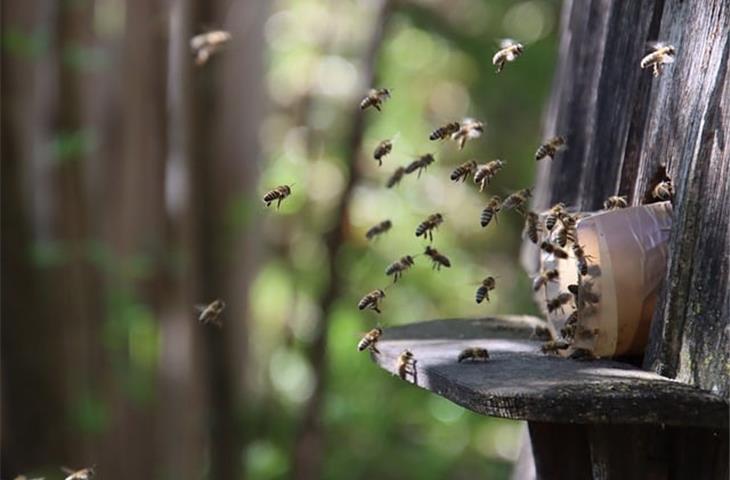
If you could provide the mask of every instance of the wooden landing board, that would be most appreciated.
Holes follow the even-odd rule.
[[[543,354],[538,351],[545,333],[540,320],[529,317],[501,317],[497,318],[434,320],[385,329],[377,347],[381,353],[372,357],[382,368],[394,374],[397,356],[405,349],[411,350],[417,359],[416,384],[477,413],[507,418],[543,422],[621,424],[655,424],[728,428],[728,404],[720,397],[620,362],[608,360],[571,360]],[[456,361],[459,352],[466,347],[483,347],[488,349],[490,358],[486,363],[460,364]]]

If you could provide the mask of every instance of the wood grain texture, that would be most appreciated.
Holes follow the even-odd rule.
[[[478,413],[507,418],[541,422],[595,424],[661,424],[728,428],[728,405],[722,398],[630,365],[610,360],[578,361],[548,356],[539,352],[539,321],[528,317],[508,317],[504,318],[436,320],[387,329],[377,346],[381,353],[372,357],[383,368],[395,374],[397,357],[404,349],[411,349],[417,361],[417,385]],[[456,360],[460,350],[474,346],[488,348],[490,360],[480,364],[459,364]]]

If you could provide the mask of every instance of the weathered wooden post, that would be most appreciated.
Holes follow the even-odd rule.
[[[545,120],[544,136],[567,135],[571,148],[554,160],[541,161],[533,208],[541,211],[560,201],[584,211],[598,210],[609,195],[627,195],[632,205],[642,204],[663,167],[675,186],[673,222],[666,276],[655,312],[642,370],[633,364],[606,360],[580,362],[537,354],[543,332],[537,319],[519,318],[432,321],[385,330],[376,361],[384,368],[393,372],[397,355],[406,347],[417,355],[417,384],[478,413],[528,421],[537,478],[554,479],[663,478],[728,479],[728,402],[730,398],[730,144],[730,81],[728,60],[730,49],[730,3],[726,0],[691,1],[665,0],[634,2],[611,0],[584,2],[566,0],[563,11],[560,52],[552,95]],[[658,79],[638,66],[648,40],[665,40],[677,46],[676,63],[669,65]],[[492,356],[486,364],[457,365],[457,352],[468,346],[485,346]],[[529,271],[537,267],[537,252],[526,246],[522,259]]]

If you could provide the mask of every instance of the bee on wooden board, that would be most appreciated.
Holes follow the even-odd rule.
[[[496,289],[496,281],[494,277],[490,276],[484,278],[481,284],[476,291],[475,299],[476,303],[480,304],[485,298],[489,302],[490,300],[489,295],[489,291]]]
[[[433,232],[443,221],[443,216],[439,212],[434,214],[430,215],[422,222],[418,226],[415,232],[416,237],[422,236],[429,239],[429,241],[433,241]]]
[[[424,254],[431,258],[433,263],[432,268],[438,270],[440,270],[442,266],[448,268],[452,267],[450,261],[446,256],[442,254],[437,250],[429,246],[427,246]]]
[[[480,215],[480,224],[483,228],[487,226],[490,222],[493,217],[494,217],[496,221],[496,215],[500,210],[502,205],[500,197],[495,195],[496,196],[492,196],[483,210]]]
[[[450,122],[438,128],[431,133],[428,139],[433,141],[437,140],[444,140],[448,138],[460,130],[460,122]]]
[[[223,45],[230,41],[232,37],[230,33],[222,30],[215,30],[194,36],[190,41],[190,47],[195,57],[195,64],[198,66],[203,66],[214,53],[221,49]]]
[[[219,319],[227,304],[221,299],[217,299],[207,305],[197,305],[196,309],[199,313],[198,319],[199,323],[206,325],[207,324],[213,324],[219,327],[222,327],[222,321]]]
[[[581,276],[586,276],[588,273],[588,260],[593,258],[589,255],[586,255],[584,249],[580,244],[574,243],[572,247],[574,255],[576,259],[578,270]]]
[[[556,246],[551,243],[547,241],[543,241],[540,245],[541,250],[542,250],[549,254],[553,254],[556,258],[563,259],[569,259],[569,254],[564,250],[558,246]]]
[[[551,299],[547,300],[546,305],[548,312],[552,313],[559,309],[563,312],[563,306],[569,302],[573,299],[573,294],[566,292],[564,292]]]
[[[540,221],[540,217],[536,212],[528,211],[525,216],[525,220],[524,231],[526,236],[532,243],[537,244],[539,240],[540,233],[542,232],[542,226]]]
[[[390,154],[392,150],[393,146],[393,141],[390,139],[386,139],[378,143],[373,153],[373,157],[379,164],[380,167],[384,163],[382,162],[383,158]]]
[[[384,233],[390,230],[392,226],[392,222],[387,219],[375,225],[368,229],[365,235],[368,240],[371,240]]]
[[[524,47],[522,44],[511,39],[502,39],[500,42],[499,49],[493,57],[492,62],[497,68],[495,73],[500,73],[507,62],[511,62],[517,59],[524,51]]]
[[[90,467],[81,469],[75,471],[66,467],[62,467],[61,469],[66,475],[65,480],[88,480],[92,479],[95,475],[95,467]]]
[[[413,353],[409,350],[404,350],[398,357],[396,361],[396,371],[399,377],[403,380],[407,380],[407,376],[411,375],[415,384],[416,378],[416,365],[417,361],[415,358]]]
[[[479,138],[483,134],[485,126],[485,122],[483,122],[468,118],[461,121],[459,130],[453,134],[451,138],[459,144],[459,148],[463,149],[467,140]]]
[[[556,269],[550,269],[552,270],[543,271],[533,279],[533,289],[535,292],[539,291],[542,287],[546,286],[548,282],[555,281],[559,280],[559,271]]]
[[[560,339],[554,340],[543,343],[540,349],[542,353],[548,354],[549,353],[556,353],[560,350],[564,350],[569,348],[573,344],[567,339]]]
[[[435,162],[435,158],[432,154],[428,153],[428,154],[423,155],[413,161],[405,167],[405,173],[410,174],[416,171],[418,172],[417,178],[420,178],[421,173],[431,164]]]
[[[513,193],[506,197],[502,205],[502,209],[505,210],[515,209],[520,212],[524,211],[524,206],[532,196],[531,192],[531,188],[526,188]]]
[[[626,196],[611,196],[606,199],[603,206],[605,210],[615,210],[625,208],[629,205],[628,204]]]
[[[358,309],[361,310],[368,309],[372,309],[379,314],[383,312],[379,309],[379,304],[380,300],[386,296],[384,291],[381,289],[377,289],[370,292],[363,297],[358,303]]]
[[[404,271],[408,269],[414,265],[414,258],[410,255],[405,255],[398,260],[392,263],[386,268],[385,272],[387,276],[393,275],[393,281],[395,284],[402,275]]]
[[[489,354],[487,349],[478,347],[473,347],[464,349],[460,352],[457,358],[457,362],[460,363],[467,361],[474,362],[486,362],[489,358]]]
[[[483,191],[489,183],[504,166],[505,162],[499,159],[496,159],[478,167],[474,175],[474,182],[480,186],[480,191]]]
[[[545,220],[545,227],[548,231],[552,231],[555,225],[560,218],[567,213],[566,208],[564,203],[557,203],[550,209],[546,215]]]
[[[386,183],[386,188],[392,188],[400,183],[405,173],[405,168],[401,166],[397,168],[394,172],[389,178]]]
[[[266,207],[268,207],[275,201],[277,201],[277,209],[279,209],[281,202],[291,194],[291,186],[287,185],[281,185],[268,192],[264,195],[263,200],[266,204]]]
[[[474,174],[477,169],[477,162],[474,160],[470,160],[460,165],[455,169],[451,172],[450,179],[453,181],[457,182],[460,180],[464,183],[470,175]]]
[[[559,150],[566,148],[566,141],[565,137],[561,136],[557,136],[549,139],[538,148],[535,154],[535,160],[538,161],[544,159],[545,157],[549,157],[553,159]]]
[[[361,101],[360,106],[361,110],[364,110],[370,107],[374,107],[376,110],[381,111],[381,107],[384,101],[388,100],[391,96],[391,90],[387,88],[381,88],[379,89],[371,89],[363,100]]]
[[[655,78],[660,76],[664,65],[674,63],[676,54],[676,50],[674,46],[663,42],[653,42],[648,45],[652,51],[643,57],[640,62],[640,67],[643,69],[652,66],[652,73]]]
[[[376,348],[376,344],[382,335],[383,331],[381,328],[377,327],[378,328],[374,328],[364,335],[357,345],[358,351],[368,350],[376,354],[380,354],[380,351]]]
[[[665,180],[656,184],[652,191],[652,197],[657,200],[662,201],[668,201],[672,199],[674,193],[672,184],[670,180]]]

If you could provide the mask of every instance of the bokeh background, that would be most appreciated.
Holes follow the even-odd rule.
[[[529,279],[518,264],[522,219],[512,212],[501,215],[497,224],[481,230],[478,216],[488,197],[532,185],[542,108],[551,83],[560,6],[556,0],[250,0],[10,0],[2,6],[2,479],[22,473],[62,479],[59,466],[97,466],[99,478],[189,479],[360,478],[409,479],[508,478],[520,449],[521,423],[479,416],[386,374],[354,348],[362,333],[379,323],[386,326],[430,319],[538,312],[530,299]],[[446,215],[434,245],[450,257],[453,267],[435,273],[422,256],[385,298],[382,316],[356,310],[356,302],[368,291],[388,284],[383,268],[401,255],[421,253],[426,244],[412,235],[417,223],[436,210]],[[428,134],[438,125],[467,116],[487,121],[486,134],[459,152],[454,144],[428,142]],[[499,157],[508,163],[485,194],[471,183],[453,184],[448,175],[457,164],[472,158],[483,162]],[[231,31],[234,40],[202,68],[194,67],[188,45],[190,37],[213,27]],[[428,151],[438,159],[419,180],[412,174],[391,191],[382,185],[395,168]],[[500,37],[519,38],[526,46],[525,54],[497,76],[490,61]],[[220,297],[228,302],[222,330],[197,325],[193,306]],[[391,87],[394,95],[381,112],[359,112],[358,103],[370,85]],[[263,208],[262,193],[283,183],[296,184],[279,211]],[[476,305],[473,299],[475,284],[489,273],[499,278],[490,304]],[[379,168],[370,153],[380,140],[398,135],[393,152]],[[395,227],[370,244],[363,236],[368,227],[388,217]]]

